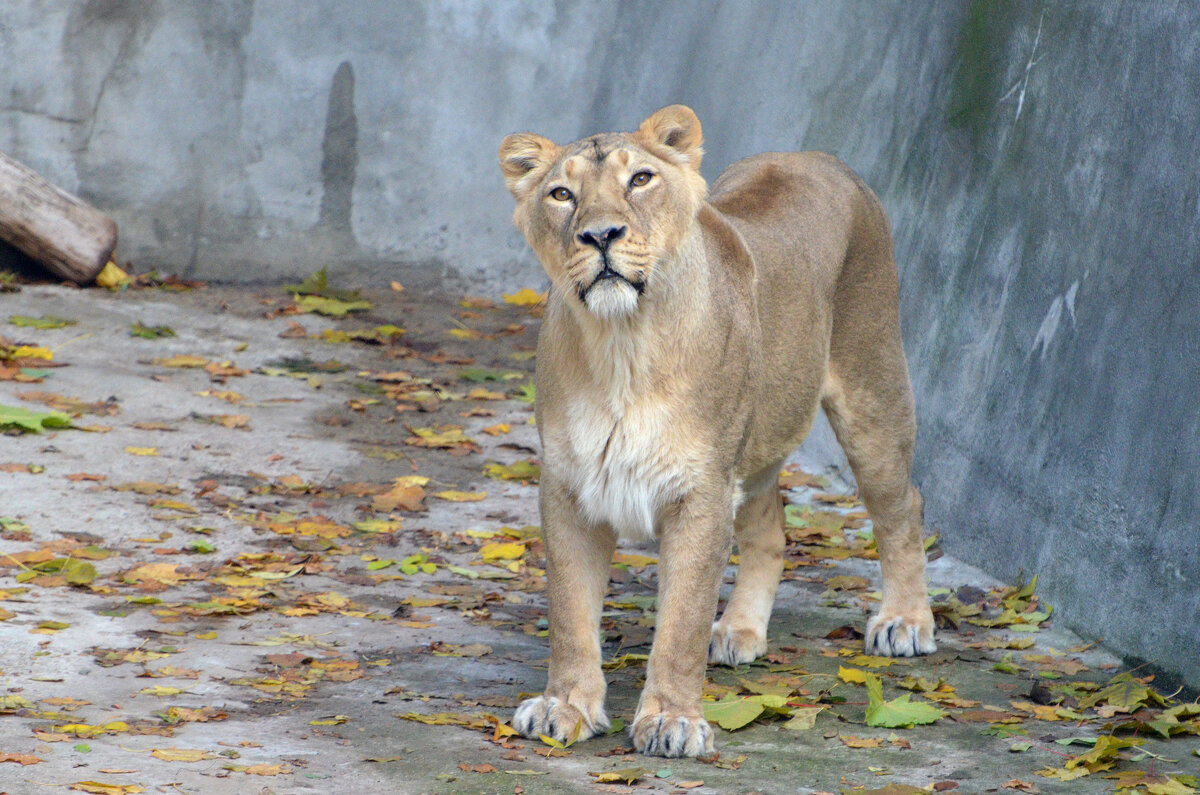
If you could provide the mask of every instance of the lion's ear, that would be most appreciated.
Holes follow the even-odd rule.
[[[532,133],[518,133],[507,136],[502,142],[499,152],[499,161],[509,189],[517,199],[521,198],[539,174],[553,162],[557,148],[552,141]]]
[[[644,121],[636,132],[635,137],[652,146],[665,147],[672,160],[698,170],[703,154],[701,124],[695,113],[687,106],[677,104],[665,107],[657,111]]]

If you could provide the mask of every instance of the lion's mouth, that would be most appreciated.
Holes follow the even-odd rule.
[[[603,268],[588,285],[579,288],[579,296],[580,300],[586,302],[587,295],[595,287],[603,282],[615,279],[631,286],[640,297],[644,289],[644,283],[640,281],[633,281],[613,269],[605,258],[603,262]]]

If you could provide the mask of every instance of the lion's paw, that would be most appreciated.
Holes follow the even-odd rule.
[[[932,653],[938,649],[934,640],[934,621],[931,612],[926,608],[923,615],[912,616],[882,613],[871,618],[867,624],[864,642],[865,650],[868,654],[908,657]]]
[[[736,628],[722,620],[713,624],[710,637],[708,660],[712,663],[733,666],[751,662],[766,653],[767,645],[765,634],[754,628]]]
[[[630,730],[635,749],[644,755],[670,757],[692,757],[713,754],[713,732],[707,721],[698,716],[687,717],[664,712],[644,715],[636,718]]]
[[[609,720],[600,707],[592,711],[590,715],[556,697],[543,695],[522,702],[515,711],[512,721],[513,728],[525,737],[537,740],[541,734],[550,737],[561,743],[567,743],[586,739],[608,730]]]

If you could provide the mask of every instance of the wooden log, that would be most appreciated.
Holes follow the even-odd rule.
[[[26,166],[0,153],[0,238],[24,252],[61,278],[83,284],[91,283],[110,259],[116,247],[118,234],[115,222],[95,208],[54,185]]]

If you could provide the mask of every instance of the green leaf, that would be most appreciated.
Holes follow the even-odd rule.
[[[804,731],[814,728],[817,715],[829,708],[824,706],[793,707],[790,712],[791,718],[780,725],[782,729],[792,731]]]
[[[303,313],[314,313],[341,318],[350,312],[371,310],[371,303],[367,301],[345,301],[334,298],[328,298],[312,295],[302,295],[296,294],[294,298],[296,304]]]
[[[131,324],[130,336],[138,337],[148,339],[157,339],[177,336],[169,326],[147,326],[139,322]]]
[[[711,702],[703,704],[703,713],[706,720],[717,723],[721,728],[731,731],[741,728],[752,722],[764,712],[765,708],[760,696],[744,697],[739,697],[729,693],[725,698],[718,702]]]
[[[44,315],[38,318],[27,316],[15,315],[9,317],[9,322],[19,327],[29,327],[41,330],[60,328],[76,324],[76,320],[67,319],[49,315]]]
[[[532,404],[536,402],[536,390],[534,382],[528,382],[520,387],[517,393],[512,396],[520,401]]]
[[[304,279],[300,284],[284,285],[284,289],[288,292],[311,296],[317,296],[345,301],[357,301],[361,299],[361,295],[356,291],[349,291],[336,289],[329,286],[328,281],[327,268],[322,268]]]
[[[35,412],[24,408],[0,405],[0,429],[16,428],[30,432],[38,433],[44,428],[69,428],[74,427],[70,415],[59,411],[43,412]]]
[[[375,571],[387,568],[396,564],[397,561],[388,559],[382,559],[368,562],[367,569],[370,571]],[[406,573],[415,573],[416,569],[411,570]]]
[[[69,584],[76,585],[87,585],[92,583],[95,579],[97,575],[95,568],[92,564],[87,562],[73,559],[68,559],[62,567],[61,572]]]
[[[946,715],[945,711],[926,703],[914,703],[910,701],[910,694],[906,693],[898,698],[885,702],[882,697],[882,683],[879,677],[870,673],[866,673],[866,685],[868,693],[868,705],[866,711],[866,721],[869,726],[890,728],[909,727],[915,725],[931,723]]]
[[[484,474],[494,479],[511,480],[519,480],[529,482],[537,482],[540,477],[540,466],[528,460],[523,460],[507,466],[495,463],[486,464],[484,468]]]
[[[196,553],[210,553],[215,552],[216,548],[211,542],[201,539],[190,541],[186,548],[190,551]]]

